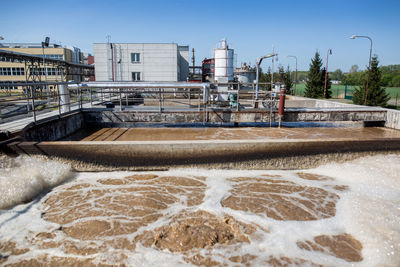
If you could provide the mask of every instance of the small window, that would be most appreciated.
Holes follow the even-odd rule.
[[[140,72],[132,72],[132,80],[135,81],[140,81],[141,80],[140,76]]]
[[[132,63],[136,63],[140,62],[140,53],[131,53],[131,61]]]

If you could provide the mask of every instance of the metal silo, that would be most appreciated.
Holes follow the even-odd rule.
[[[234,50],[229,48],[225,38],[224,40],[223,38],[220,48],[215,49],[215,81],[221,83],[225,83],[231,81],[233,81],[234,75],[234,69],[233,65],[234,61]]]

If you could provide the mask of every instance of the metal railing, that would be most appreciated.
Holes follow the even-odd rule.
[[[242,109],[253,108],[256,101],[267,101],[271,95],[271,91],[259,91],[260,100],[255,98],[255,84],[232,83],[211,85],[207,84],[185,83],[159,83],[107,82],[81,83],[49,82],[47,83],[16,83],[10,84],[0,83],[1,87],[16,86],[20,89],[2,94],[0,89],[0,126],[0,130],[7,130],[7,123],[18,124],[18,120],[25,125],[43,118],[66,113],[84,108],[113,108],[117,110],[148,110],[162,112],[166,110],[181,111],[209,111],[213,109],[228,109],[238,111]],[[259,106],[272,110],[275,105]],[[220,86],[225,86],[226,91],[217,90]],[[269,84],[260,84],[261,88]]]

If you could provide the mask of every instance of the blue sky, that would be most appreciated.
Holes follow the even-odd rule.
[[[238,65],[242,62],[249,62],[253,65],[258,56],[271,53],[273,44],[279,56],[278,64],[285,66],[289,65],[293,70],[295,66],[294,59],[286,58],[287,54],[298,56],[299,70],[308,70],[311,59],[317,49],[325,61],[327,51],[330,47],[334,52],[329,58],[329,72],[339,68],[346,72],[356,63],[363,70],[368,64],[370,42],[366,39],[348,39],[352,35],[369,35],[373,40],[373,53],[378,54],[381,65],[400,64],[400,0],[362,1],[357,0],[319,1],[272,1],[222,1],[214,0],[190,1],[157,0],[125,1],[118,0],[110,1],[75,0],[55,1],[10,1],[2,0],[0,7],[0,35],[4,37],[3,42],[41,42],[45,36],[50,36],[51,40],[62,44],[80,47],[85,52],[92,53],[93,43],[106,42],[106,36],[110,34],[112,42],[137,43],[147,42],[164,43],[173,42],[195,48],[197,66],[203,58],[212,56],[212,50],[221,39],[226,37],[231,47],[235,49]],[[271,64],[270,60],[266,60],[262,66],[265,70]]]

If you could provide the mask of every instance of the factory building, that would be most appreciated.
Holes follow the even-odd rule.
[[[5,83],[13,83],[31,81],[30,77],[38,77],[36,81],[45,81],[47,76],[47,81],[52,82],[79,79],[76,75],[63,75],[60,69],[46,63],[46,68],[43,67],[43,61],[37,62],[40,64],[33,66],[26,66],[24,62],[12,61],[6,58],[0,57],[0,82]],[[81,53],[78,48],[73,49],[66,48],[55,44],[51,44],[42,50],[42,44],[36,43],[0,43],[0,49],[3,50],[38,56],[43,56],[46,58],[66,61],[69,62],[80,63]],[[1,89],[10,89],[8,88],[0,88]]]
[[[180,46],[174,43],[167,44],[153,43],[95,43],[94,46],[95,71],[96,81],[152,81],[150,82],[167,81],[173,82],[180,81],[187,81],[189,74],[189,46]]]

